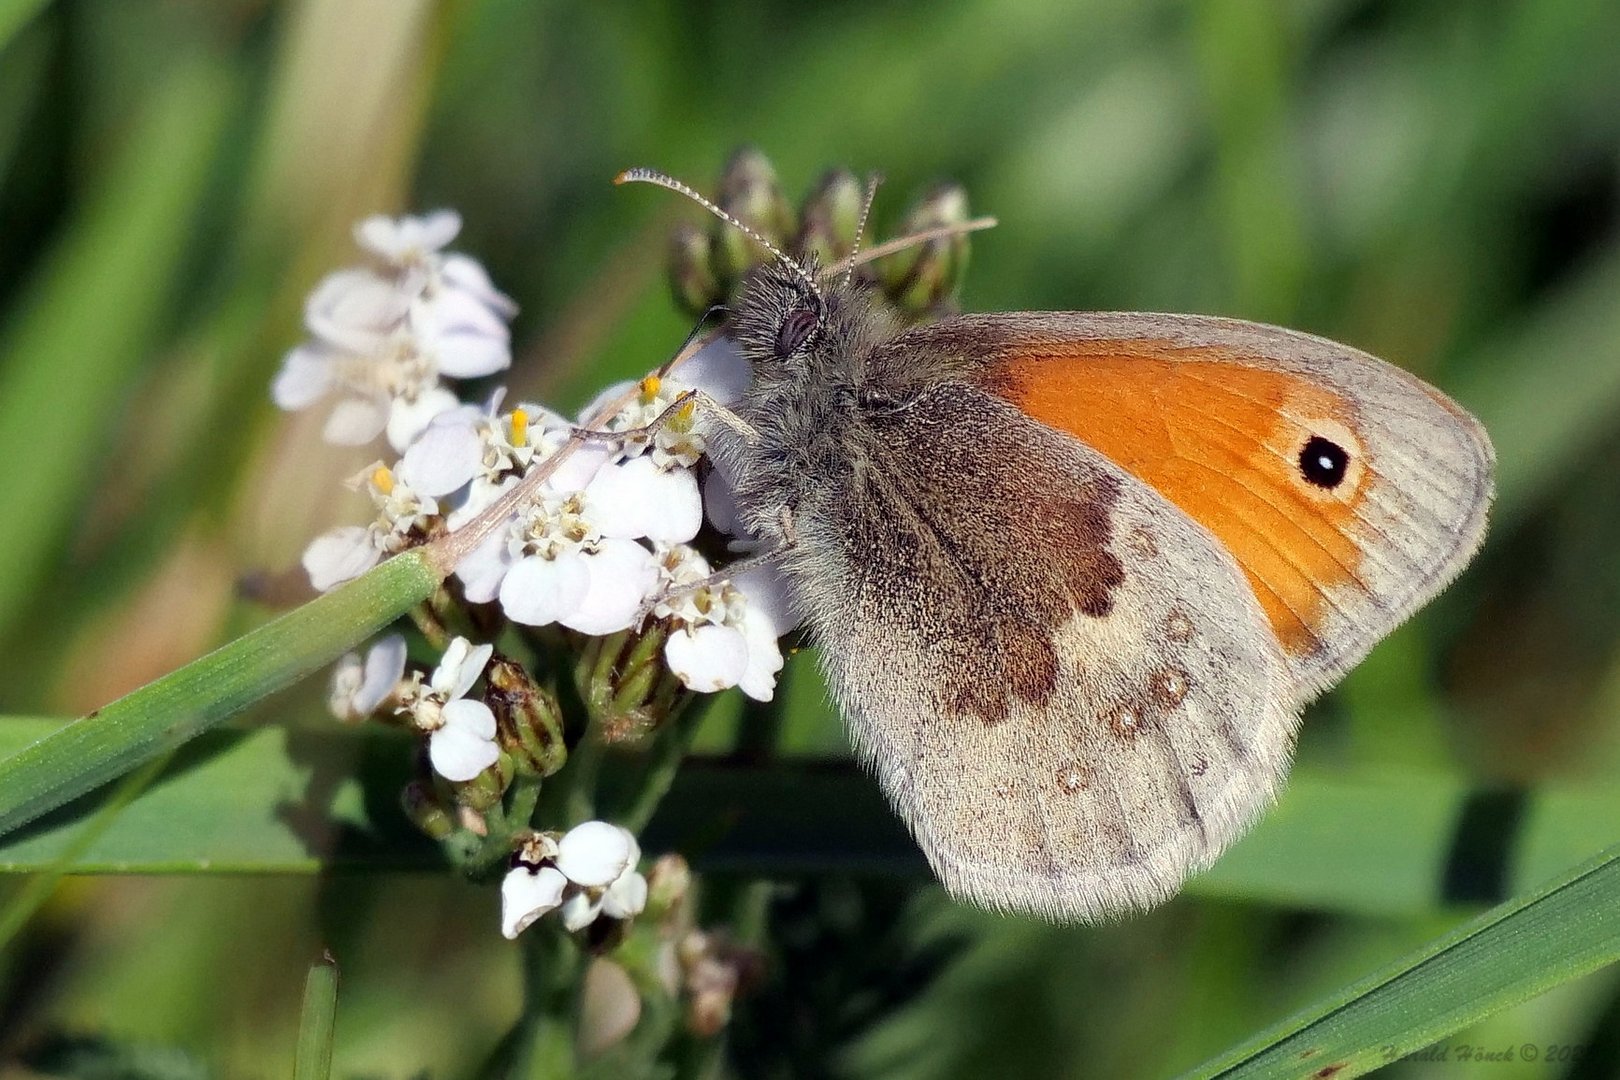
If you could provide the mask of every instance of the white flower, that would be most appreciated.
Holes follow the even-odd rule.
[[[507,939],[514,939],[525,929],[541,917],[561,905],[568,880],[555,866],[529,866],[521,863],[508,872],[502,883],[502,932]]]
[[[644,911],[648,892],[646,879],[635,869],[641,853],[635,837],[625,829],[600,821],[588,821],[571,829],[558,841],[544,835],[534,836],[519,849],[516,864],[503,881],[503,933],[511,939],[544,914],[556,909],[569,932],[579,930],[602,915],[617,919],[628,919]]]
[[[749,697],[766,702],[774,695],[776,677],[784,665],[777,638],[792,628],[786,602],[786,590],[779,574],[760,566],[726,580],[713,580],[707,561],[691,547],[679,545],[662,550],[660,561],[660,593],[667,598],[654,607],[654,614],[673,619],[676,625],[665,644],[665,664],[689,689],[710,693],[738,685]]]
[[[600,821],[588,821],[572,829],[559,840],[556,865],[575,884],[590,887],[604,887],[610,885],[628,869],[633,869],[641,856],[639,846],[633,834],[621,827]]]
[[[455,782],[469,781],[498,761],[499,749],[495,742],[496,720],[486,703],[464,697],[488,665],[494,648],[487,644],[474,647],[467,639],[458,636],[449,643],[441,660],[424,688],[418,674],[415,682],[403,692],[400,711],[409,713],[418,729],[429,732],[429,757],[434,770],[446,779]]]
[[[318,537],[306,548],[301,561],[314,589],[321,592],[327,591],[344,582],[360,576],[379,562],[383,553],[371,529],[361,526],[342,526]]]
[[[328,702],[330,710],[337,719],[347,722],[364,720],[374,714],[397,689],[404,674],[406,659],[406,644],[402,635],[392,634],[377,641],[368,652],[363,663],[357,653],[345,654],[334,670]]]
[[[502,415],[494,409],[465,405],[438,415],[406,451],[400,463],[399,475],[420,491],[433,495],[447,495],[471,483],[481,482],[488,489],[499,488],[506,479],[523,475],[533,463],[549,458],[565,441],[573,429],[563,418],[540,406],[525,403]],[[562,487],[552,478],[559,490],[572,490],[585,486],[603,455],[575,453],[559,467]]]
[[[652,553],[625,535],[606,535],[586,510],[589,493],[602,475],[600,471],[583,492],[561,493],[546,486],[524,512],[464,559],[458,571],[469,599],[479,603],[498,598],[508,618],[526,625],[541,626],[556,623],[587,634],[603,635],[630,627],[657,577]],[[604,473],[618,467],[603,466]]]
[[[386,430],[391,445],[402,451],[435,416],[460,404],[440,383],[441,377],[474,379],[510,366],[510,336],[505,321],[516,311],[510,300],[494,289],[481,266],[465,256],[438,253],[458,232],[461,220],[452,212],[440,212],[421,218],[368,218],[356,228],[356,240],[383,264],[377,268],[340,270],[319,282],[305,306],[305,322],[313,340],[289,352],[272,386],[272,397],[282,409],[303,410],[332,395],[338,396],[323,437],[338,444],[364,444]]]
[[[355,226],[354,235],[357,244],[378,258],[402,270],[427,265],[430,258],[456,238],[460,231],[462,222],[459,214],[451,210],[440,210],[421,216],[403,216],[397,219],[381,215],[367,217]]]
[[[314,588],[324,592],[363,573],[378,563],[384,555],[397,553],[428,534],[438,520],[440,511],[436,500],[421,496],[379,462],[349,481],[351,485],[370,494],[378,515],[369,526],[343,526],[320,536],[305,549],[302,562]]]
[[[680,543],[693,539],[701,527],[703,514],[701,498],[695,475],[689,468],[660,468],[652,457],[644,455],[602,467],[584,491],[586,512],[603,535],[624,538],[644,538],[659,542]]]

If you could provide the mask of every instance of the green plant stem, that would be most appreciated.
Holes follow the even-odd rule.
[[[689,699],[676,707],[675,713],[668,720],[650,755],[650,760],[636,795],[619,824],[638,835],[646,826],[673,784],[681,762],[689,749],[705,710]],[[712,700],[712,694],[703,700]]]
[[[0,836],[182,744],[258,700],[336,659],[427,597],[441,580],[440,565],[427,548],[397,555],[371,571],[187,665],[51,733],[0,764]]]
[[[532,827],[534,813],[542,787],[541,778],[521,774],[514,782],[509,793],[510,805],[506,814],[508,822],[517,829]]]
[[[576,1074],[575,1034],[582,969],[582,954],[558,924],[534,926],[523,938],[523,1010],[514,1032],[512,1062],[501,1074],[513,1080],[563,1080]]]
[[[337,964],[329,954],[311,966],[306,981],[295,1061],[294,1080],[326,1080],[330,1074],[333,1049],[338,978]]]

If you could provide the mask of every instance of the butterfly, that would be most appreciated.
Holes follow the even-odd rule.
[[[776,256],[750,274],[726,330],[752,368],[752,384],[718,424],[710,454],[731,485],[741,521],[784,575],[818,646],[824,675],[860,757],[871,767],[949,893],[987,907],[1063,921],[1100,919],[1157,905],[1212,862],[1273,803],[1289,767],[1302,709],[1458,574],[1481,543],[1493,490],[1494,450],[1481,424],[1441,392],[1398,368],[1343,344],[1273,326],[1204,315],[1030,312],[964,315],[909,329],[896,325],[852,273],[831,280],[752,235]],[[748,228],[664,174],[635,169],[621,177],[678,189],[746,232]]]

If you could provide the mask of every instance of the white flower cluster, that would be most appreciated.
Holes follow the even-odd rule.
[[[776,641],[795,623],[776,572],[762,567],[724,580],[691,545],[705,522],[705,501],[697,476],[706,445],[693,401],[670,412],[690,389],[727,404],[738,398],[750,379],[746,360],[722,337],[700,350],[671,376],[609,387],[572,422],[545,407],[525,402],[503,411],[501,393],[484,405],[464,404],[438,383],[441,373],[461,377],[498,371],[511,360],[504,317],[514,309],[471,258],[438,253],[460,226],[455,215],[443,212],[420,219],[369,219],[356,230],[360,243],[377,257],[382,268],[336,273],[317,289],[305,318],[316,341],[291,353],[274,389],[277,402],[293,408],[335,391],[342,394],[327,436],[362,442],[386,427],[400,458],[392,465],[377,461],[350,483],[370,497],[377,515],[369,525],[341,527],[314,540],[302,559],[314,587],[324,591],[365,572],[386,556],[466,524],[562,448],[577,422],[626,436],[573,449],[526,503],[463,560],[455,572],[468,602],[499,605],[507,620],[530,627],[557,625],[596,637],[630,629],[648,612],[672,622],[664,661],[688,688],[708,693],[736,686],[759,701],[771,698],[783,660]],[[711,478],[707,518],[722,533],[733,532],[721,484]],[[366,408],[369,428],[352,421]]]
[[[439,663],[425,683],[419,670],[406,677],[406,648],[404,638],[396,634],[378,640],[362,661],[356,653],[343,657],[334,673],[329,701],[330,710],[341,720],[356,721],[378,714],[387,704],[395,714],[408,716],[413,727],[428,735],[429,759],[435,771],[447,780],[461,782],[472,780],[498,760],[495,716],[486,703],[466,697],[493,657],[492,645],[474,645],[462,636],[451,639]]]
[[[502,931],[510,940],[547,913],[556,910],[568,931],[580,930],[602,916],[624,920],[639,914],[646,906],[649,885],[637,868],[641,853],[635,837],[626,829],[600,821],[587,821],[558,838],[545,834],[534,835],[523,844],[502,884]]]
[[[272,397],[281,408],[299,411],[336,396],[324,433],[329,443],[363,445],[385,432],[396,450],[402,450],[434,416],[459,404],[457,396],[441,384],[441,377],[464,379],[490,375],[511,366],[510,339],[506,321],[516,313],[515,304],[495,289],[481,265],[465,255],[440,252],[460,232],[461,218],[450,210],[415,218],[370,217],[356,226],[355,241],[373,259],[373,266],[333,272],[318,285],[305,304],[305,325],[312,339],[289,352],[272,386]]]

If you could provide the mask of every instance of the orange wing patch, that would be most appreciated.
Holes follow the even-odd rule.
[[[991,370],[991,388],[1039,421],[1078,437],[1151,486],[1210,531],[1236,557],[1284,649],[1299,657],[1315,650],[1335,592],[1361,586],[1362,551],[1353,534],[1367,474],[1350,407],[1339,395],[1287,373],[1242,366],[1220,348],[1175,346],[1152,340],[1067,341],[997,360]]]

